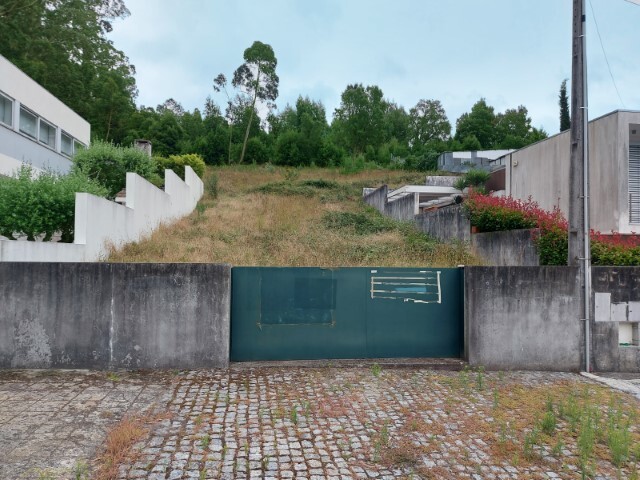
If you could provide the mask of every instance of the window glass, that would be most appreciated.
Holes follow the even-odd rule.
[[[13,101],[1,94],[0,95],[0,122],[1,122],[9,126],[12,126]]]
[[[22,108],[20,110],[20,118],[19,127],[20,131],[36,139],[37,129],[37,117],[26,109]]]
[[[45,121],[40,118],[40,123],[39,138],[40,142],[44,143],[52,148],[55,148],[55,142],[56,128],[52,125]]]
[[[81,150],[85,148],[86,148],[86,146],[80,142],[74,139],[74,153],[76,153]]]
[[[64,155],[71,156],[73,155],[73,141],[72,137],[63,132],[61,134],[61,151]]]

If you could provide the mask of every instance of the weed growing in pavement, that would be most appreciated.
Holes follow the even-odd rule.
[[[201,469],[199,473],[199,480],[205,480],[206,478],[206,469]]]
[[[589,461],[590,461],[594,448],[596,437],[596,428],[591,409],[587,408],[581,418],[577,443],[579,452],[579,462],[582,476],[585,478],[590,475]]]
[[[495,387],[493,390],[493,400],[492,405],[494,410],[496,410],[499,406],[499,393],[497,389]]]
[[[485,384],[484,375],[484,368],[483,366],[479,366],[476,370],[476,386],[479,391],[485,390],[484,389]]]
[[[204,449],[208,448],[211,439],[209,434],[207,433],[201,438],[200,443],[201,447]]]
[[[310,414],[311,406],[310,402],[306,400],[303,400],[301,405],[303,409],[305,418],[308,420]]]
[[[290,413],[290,419],[293,424],[296,425],[298,424],[298,420],[297,407],[294,405],[291,410]]]
[[[562,450],[563,450],[565,446],[563,441],[559,438],[556,443],[554,445],[552,449],[552,455],[556,457],[558,457],[562,454]]]
[[[382,369],[381,367],[378,363],[374,363],[371,367],[371,373],[372,373],[374,377],[378,377],[381,375]]]
[[[619,406],[610,406],[608,413],[607,442],[611,453],[612,463],[619,468],[630,458],[632,439],[630,429],[630,421],[624,418],[622,410]]]
[[[73,475],[75,480],[89,480],[90,476],[89,475],[89,468],[87,464],[83,461],[77,461],[74,466],[73,471]]]
[[[552,409],[551,411],[546,411],[540,423],[540,425],[542,432],[550,436],[554,434],[556,429],[557,423],[555,414]]]
[[[198,415],[194,420],[194,424],[198,427],[202,424],[203,420],[203,419],[202,415]]]
[[[119,375],[117,373],[113,372],[108,372],[106,376],[107,379],[114,382],[119,382],[121,379]]]
[[[130,453],[134,444],[147,434],[146,424],[154,419],[148,417],[134,416],[129,416],[121,420],[107,435],[103,452],[98,456],[98,466],[94,478],[97,480],[106,480],[118,477],[118,466],[125,461]]]
[[[460,387],[464,390],[465,393],[469,393],[470,389],[469,367],[465,366],[459,373],[458,375],[458,379]]]
[[[525,458],[529,460],[533,459],[536,453],[535,451],[535,447],[538,446],[540,440],[539,437],[540,432],[537,426],[534,426],[533,429],[525,434],[523,445],[523,453]]]

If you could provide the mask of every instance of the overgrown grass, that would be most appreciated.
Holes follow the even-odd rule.
[[[334,169],[285,169],[267,165],[208,168],[204,180],[208,188],[197,209],[188,217],[168,226],[162,226],[148,238],[112,252],[108,260],[116,262],[193,262],[228,263],[239,266],[317,266],[328,267],[351,266],[438,266],[442,267],[479,263],[468,252],[464,244],[441,244],[419,232],[408,223],[395,222],[364,206],[361,199],[363,187],[376,187],[385,183],[393,187],[424,182],[424,173],[384,170],[361,171],[346,175]]]
[[[118,467],[127,460],[132,450],[133,445],[144,437],[147,432],[146,426],[147,419],[138,416],[131,416],[123,419],[107,434],[104,451],[98,458],[98,464],[94,479],[100,480],[113,480],[118,478]]]

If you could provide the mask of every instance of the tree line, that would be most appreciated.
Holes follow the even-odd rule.
[[[245,50],[242,64],[228,77],[223,72],[212,81],[212,91],[225,92],[227,101],[222,108],[207,96],[203,109],[185,110],[177,100],[170,99],[155,107],[136,107],[135,70],[124,53],[116,49],[106,37],[114,21],[130,15],[123,0],[5,0],[0,8],[0,53],[91,123],[92,138],[127,145],[139,138],[151,140],[154,154],[165,156],[195,153],[201,155],[208,164],[249,163],[272,163],[291,166],[336,166],[353,160],[403,168],[432,169],[439,154],[444,151],[519,148],[547,137],[546,131],[533,127],[526,107],[522,106],[498,112],[482,98],[455,121],[455,134],[441,102],[436,99],[421,99],[408,110],[385,97],[379,86],[357,83],[347,85],[329,124],[324,104],[301,94],[294,105],[287,105],[279,111],[274,107],[278,94],[277,57],[269,45],[257,41]]]

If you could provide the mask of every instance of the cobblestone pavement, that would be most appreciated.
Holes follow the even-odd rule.
[[[558,431],[548,438],[531,428],[538,420],[536,411],[545,412],[545,398],[553,398],[555,412],[572,408],[585,398],[601,411],[603,425],[614,400],[640,414],[640,402],[578,375],[550,373],[500,373],[435,371],[428,368],[394,368],[375,364],[361,367],[285,368],[233,368],[225,370],[162,373],[0,372],[0,479],[87,479],[107,431],[125,415],[155,407],[164,414],[148,426],[148,434],[136,444],[128,462],[120,467],[119,479],[305,479],[309,480],[471,478],[475,479],[580,478],[576,438],[558,412]],[[626,462],[619,471],[613,465],[602,441],[596,448],[597,458],[591,462],[592,478],[632,478],[639,465]],[[631,440],[640,445],[636,420],[630,429]],[[527,453],[526,438],[530,438],[530,457]],[[574,400],[563,400],[577,392]]]
[[[136,445],[136,458],[120,469],[120,479],[278,479],[339,480],[367,478],[384,479],[471,478],[475,479],[580,478],[576,441],[569,437],[566,444],[557,437],[553,445],[537,438],[542,434],[522,426],[518,417],[527,415],[529,406],[539,400],[537,406],[543,414],[546,392],[583,392],[588,399],[591,391],[610,391],[578,375],[541,373],[501,373],[437,372],[425,369],[383,369],[374,365],[366,368],[283,369],[273,368],[188,373],[177,378],[169,408],[171,417],[158,423],[145,441]],[[617,471],[609,461],[599,457],[591,465],[595,478],[628,478],[633,464]],[[513,439],[529,438],[529,458],[525,447]],[[638,407],[637,401],[620,393],[633,410]],[[605,408],[609,399],[597,397]],[[558,428],[569,428],[559,420]],[[575,404],[569,399],[566,408]]]
[[[127,373],[122,379],[113,374],[79,371],[10,371],[0,372],[0,479],[33,479],[86,478],[90,459],[104,439],[106,431],[127,413],[139,412],[158,404],[164,407],[171,397],[166,395],[168,381],[163,381],[161,376],[141,376]]]

